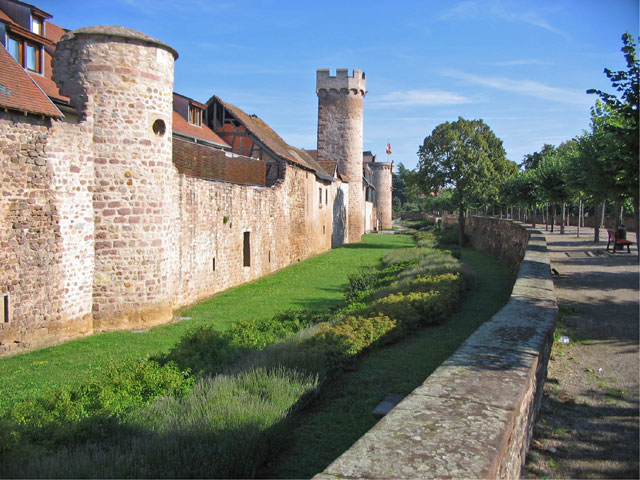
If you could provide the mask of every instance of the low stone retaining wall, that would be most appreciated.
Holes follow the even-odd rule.
[[[510,252],[522,245],[517,278],[509,302],[490,320],[484,324],[437,370],[349,449],[316,478],[518,478],[525,459],[542,393],[558,310],[551,276],[546,241],[541,232],[510,221],[477,217],[469,222],[472,241],[485,251],[501,250],[506,259],[516,258]]]

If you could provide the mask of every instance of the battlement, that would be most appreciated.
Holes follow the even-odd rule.
[[[318,69],[317,72],[316,93],[318,93],[322,90],[335,90],[339,92],[343,90],[350,91],[354,91],[363,95],[363,97],[366,93],[366,86],[365,73],[360,70],[356,69],[353,70],[353,75],[349,76],[349,72],[348,69],[336,69],[336,76],[331,76],[329,69]]]

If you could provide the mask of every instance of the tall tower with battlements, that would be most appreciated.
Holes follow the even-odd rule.
[[[337,160],[340,173],[347,179],[349,186],[347,221],[347,234],[348,242],[359,242],[365,230],[365,204],[362,180],[363,170],[362,156],[363,148],[363,99],[366,94],[365,73],[354,68],[353,75],[349,76],[347,69],[336,69],[336,76],[331,76],[329,69],[318,69],[317,74],[316,92],[318,96],[318,124],[317,143],[318,161]]]

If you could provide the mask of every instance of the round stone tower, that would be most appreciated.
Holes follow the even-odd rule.
[[[331,76],[329,69],[319,69],[317,73],[316,91],[318,96],[318,118],[317,151],[319,161],[334,160],[338,162],[339,171],[347,180],[349,184],[347,219],[347,242],[359,242],[365,229],[365,205],[363,185],[363,99],[366,94],[365,73],[354,68],[353,75],[349,77],[347,69],[336,69],[336,76]]]
[[[176,218],[174,196],[177,186],[172,160],[172,97],[176,51],[167,45],[140,32],[117,26],[94,26],[71,31],[59,41],[53,63],[53,75],[63,95],[69,96],[73,105],[80,113],[80,125],[92,139],[92,159],[95,173],[93,190],[94,242],[93,319],[95,331],[125,328],[138,328],[171,320],[176,244],[173,223]]]
[[[377,216],[381,224],[381,228],[386,229],[392,228],[392,184],[393,162],[372,162],[368,164],[372,169],[373,173],[373,183],[375,190]]]

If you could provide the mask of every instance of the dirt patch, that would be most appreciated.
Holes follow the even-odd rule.
[[[570,228],[565,235],[546,232],[552,266],[557,271],[554,281],[560,312],[556,341],[561,336],[569,337],[569,344],[554,343],[550,360],[541,409],[526,464],[522,472],[523,478],[639,478],[639,364],[639,273],[637,248],[632,246],[632,254],[622,253],[610,254],[605,251],[606,242],[593,243],[592,229],[582,229],[581,237],[577,239],[575,228]],[[629,240],[635,240],[635,234],[628,234]]]

